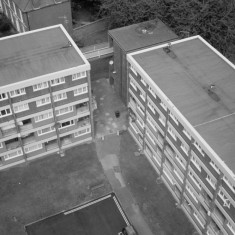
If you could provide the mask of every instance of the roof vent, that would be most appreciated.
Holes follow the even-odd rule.
[[[153,34],[153,32],[157,26],[157,22],[159,21],[155,20],[151,20],[153,21],[143,22],[141,23],[137,26],[136,31],[137,33],[142,34]]]
[[[172,50],[172,44],[170,43],[168,43],[166,47],[163,47],[163,51],[172,58],[175,59],[177,56],[176,55]]]
[[[220,97],[215,93],[215,90],[216,88],[214,84],[210,84],[208,88],[206,89],[208,94],[214,101],[219,102],[220,101]]]

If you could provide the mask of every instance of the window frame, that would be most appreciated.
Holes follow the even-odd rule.
[[[63,122],[58,123],[60,124],[60,127],[58,129],[60,130],[71,126],[75,125],[75,120],[74,121],[73,119],[68,121],[61,123]],[[71,124],[64,126],[61,125],[65,123],[66,123],[68,122]]]
[[[86,128],[81,130],[78,130],[78,131],[74,133],[74,138],[75,138],[79,137],[88,133],[91,133],[91,128],[89,127]],[[77,134],[82,131],[85,130],[87,131],[81,134]]]
[[[5,109],[0,109],[0,118],[7,117],[5,116],[9,116],[13,113],[12,112],[11,108],[7,108]],[[5,111],[6,113],[4,116],[2,113],[2,111]],[[9,112],[8,114],[6,110],[9,110]]]
[[[58,85],[66,83],[65,82],[65,77],[59,77],[61,78],[57,78],[50,80],[50,85],[53,86],[57,86]]]
[[[75,74],[72,75],[72,81],[78,80],[86,77],[87,76],[86,71],[82,71],[80,72],[79,72]],[[77,75],[80,74],[80,76]]]
[[[73,106],[68,106],[66,107],[61,109],[55,110],[56,117],[57,116],[61,116],[66,114],[69,113],[73,112],[74,110]],[[61,113],[61,110],[66,110],[64,109],[68,109],[68,111]]]
[[[48,97],[41,98],[40,100],[36,100],[36,106],[39,107],[46,105],[51,103],[51,99],[49,95]],[[44,103],[41,103],[42,100],[46,100],[47,99],[49,100]],[[40,105],[39,103],[40,101]]]
[[[4,160],[7,160],[5,161],[12,159],[23,155],[23,153],[22,149],[19,149],[14,152],[4,155]],[[10,155],[11,154],[12,154],[14,153],[18,153],[14,156],[10,157],[5,157]]]
[[[88,93],[88,86],[86,83],[86,85],[79,87],[77,87],[77,88],[73,90],[74,96],[78,96],[83,94]],[[80,92],[78,92],[79,89],[83,90]]]
[[[154,91],[150,85],[148,89],[151,94],[152,94],[155,99],[157,98],[157,96],[155,92]]]
[[[39,115],[34,117],[35,124],[36,123],[52,118],[53,118],[53,113],[51,110],[50,112]],[[48,115],[48,117],[47,118],[39,119],[40,116],[45,116],[43,115]],[[35,119],[38,118],[38,120]]]
[[[1,93],[0,96],[0,101],[8,99],[8,97],[7,93]],[[6,97],[3,97],[4,96]]]
[[[48,82],[48,81],[44,82],[43,82],[36,84],[33,85],[33,91],[36,91],[45,89],[49,87]],[[43,85],[47,84],[46,85],[46,86]],[[38,86],[42,85],[41,86],[41,87]]]
[[[26,145],[24,148],[24,150],[26,154],[39,150],[43,148],[42,145],[42,143],[39,144],[38,144],[31,146],[27,147]],[[34,147],[37,146],[37,148],[32,150],[29,149],[33,147]],[[41,147],[38,147],[39,146]]]
[[[54,126],[50,126],[45,128],[44,128],[37,131],[38,136],[41,136],[52,132],[55,131],[55,127]],[[44,133],[41,131],[46,129],[50,129],[50,131]],[[42,133],[39,133],[40,132]]]
[[[135,75],[138,76],[138,72],[136,70],[133,66],[134,65],[130,64],[130,68]]]
[[[62,92],[64,93],[59,93],[55,95],[53,95],[53,102],[59,102],[59,101],[67,99],[67,92]]]
[[[23,103],[25,104],[16,105],[18,106],[13,106],[14,113],[18,113],[29,110],[29,106],[28,103]],[[21,108],[22,105],[24,108]],[[17,107],[18,110],[16,110]]]
[[[17,97],[23,95],[27,94],[26,93],[25,88],[19,88],[21,89],[17,89],[9,92],[11,98]],[[16,92],[19,92],[17,95]]]

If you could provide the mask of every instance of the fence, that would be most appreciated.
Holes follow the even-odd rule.
[[[109,30],[108,29],[109,22],[108,18],[105,18],[98,20],[88,24],[78,27],[73,29],[73,39],[76,41],[80,41],[85,39],[90,36],[89,35],[100,32],[105,31]]]

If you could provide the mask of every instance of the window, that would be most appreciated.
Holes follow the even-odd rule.
[[[34,85],[33,86],[33,91],[41,90],[47,88],[48,88],[48,82],[44,82]]]
[[[129,74],[129,75],[131,79],[130,80],[130,84],[134,89],[135,90],[137,91],[137,88],[135,84],[134,78]]]
[[[42,135],[49,133],[54,131],[56,129],[52,126],[45,128],[37,131],[37,132],[39,136]]]
[[[130,68],[135,75],[137,76],[138,75],[136,70],[134,69],[133,65],[130,65]]]
[[[199,213],[194,212],[194,215],[197,220],[204,229],[204,225],[198,214]]]
[[[79,79],[86,77],[86,71],[83,71],[72,75],[72,79],[73,81]]]
[[[208,174],[206,178],[206,179],[209,183],[215,190],[216,187],[216,180],[213,180]]]
[[[57,117],[58,116],[63,115],[67,113],[73,112],[73,106],[68,106],[70,107],[63,108],[55,111]]]
[[[54,103],[55,102],[57,102],[61,100],[67,99],[67,93],[65,92],[66,93],[61,93],[53,96]]]
[[[86,85],[75,89],[74,92],[74,96],[80,95],[88,92],[88,86]]]
[[[155,115],[156,112],[154,107],[152,103],[152,102],[148,101],[148,106]]]
[[[149,86],[148,91],[149,89],[150,93],[155,97],[153,98],[156,98],[156,94],[153,89]]]
[[[183,132],[190,141],[191,139],[191,135],[189,133],[185,128],[183,131]]]
[[[170,116],[174,122],[178,125],[179,123],[177,119],[172,112],[170,112]]]
[[[153,144],[155,145],[155,142],[150,133],[146,130],[146,134]]]
[[[20,14],[20,18],[23,23],[23,20],[22,11],[19,9]]]
[[[6,100],[8,97],[6,93],[1,93],[0,96],[0,100]]]
[[[15,113],[18,113],[26,110],[30,110],[29,109],[28,103],[24,103],[26,104],[23,104],[16,106],[13,107]]]
[[[220,173],[220,171],[217,165],[216,165],[211,159],[210,164],[219,175]]]
[[[42,149],[42,144],[38,144],[33,146],[28,147],[24,147],[25,153],[29,153],[37,150]]]
[[[235,193],[235,187],[229,179],[228,181],[228,179],[225,175],[223,178],[224,181],[233,192]]]
[[[74,133],[74,137],[82,136],[83,135],[91,132],[91,130],[89,126],[88,128],[78,131]]]
[[[160,114],[159,116],[159,120],[162,124],[164,127],[166,124],[166,117]]]
[[[160,104],[163,108],[166,112],[167,111],[167,107],[161,100]]]
[[[199,145],[195,140],[194,145],[203,156],[204,156],[204,153],[200,145]]]
[[[142,128],[144,128],[144,122],[139,118],[137,118],[137,121]]]
[[[141,77],[141,81],[145,87],[147,85],[144,79]]]
[[[173,130],[169,125],[168,127],[168,132],[176,142],[177,138]]]
[[[54,86],[65,83],[65,78],[63,77],[59,78],[58,78],[51,80],[51,86]]]
[[[0,119],[2,117],[11,115],[12,113],[10,108],[8,108],[6,109],[0,110]]]
[[[140,111],[142,115],[144,115],[144,111],[142,107],[138,104],[137,103],[137,107],[139,111]]]
[[[163,169],[163,171],[166,176],[173,186],[175,184],[174,180],[172,176],[169,172],[166,171],[166,169]]]
[[[145,93],[140,91],[140,96],[143,101],[145,101],[146,97],[145,99]]]
[[[184,152],[187,156],[188,155],[189,147],[187,144],[182,142],[180,148],[181,146],[181,148]]]
[[[196,195],[192,189],[191,190],[191,186],[190,188],[187,184],[186,187],[186,188],[195,201],[198,203],[198,201]]]
[[[13,90],[15,91],[10,91],[10,96],[13,97],[19,96],[25,94],[26,94],[25,89],[26,88],[20,88],[22,89]]]
[[[71,121],[67,121],[63,123],[60,123],[60,125],[59,129],[61,129],[71,126],[75,124],[74,120],[69,120]]]
[[[201,172],[201,167],[199,163],[195,157],[193,156],[192,156],[191,160],[198,170]]]
[[[190,170],[189,175],[190,177],[198,188],[200,189],[203,187],[201,185],[191,171]]]
[[[139,133],[138,126],[137,128],[136,124],[134,124],[131,122],[129,122],[129,124],[135,132],[137,134]]]
[[[153,120],[148,116],[147,115],[147,120],[148,122],[152,127],[156,132],[157,130]]]
[[[175,153],[175,157],[178,162],[179,162],[183,169],[186,169],[184,161],[176,154]]]
[[[39,107],[50,103],[51,102],[50,97],[45,97],[47,98],[43,98],[41,99],[36,101],[36,106]]]
[[[49,119],[53,117],[53,113],[52,112],[48,112],[50,113],[46,113],[35,117],[34,116],[35,122],[39,122],[44,120]]]
[[[23,155],[23,153],[21,149],[20,149],[16,151],[8,154],[4,156],[4,159],[7,160],[12,159],[19,156]]]
[[[229,208],[230,208],[230,204],[231,204],[229,200],[222,190],[220,190],[218,194],[223,201],[224,203],[223,207],[224,206],[225,206]]]
[[[227,225],[228,227],[234,235],[235,235],[235,226],[234,228],[230,222],[228,222]]]
[[[0,148],[3,148],[3,145],[0,141]]]
[[[175,169],[174,168],[174,172],[176,176],[177,176],[181,183],[183,183],[183,178],[179,172]]]

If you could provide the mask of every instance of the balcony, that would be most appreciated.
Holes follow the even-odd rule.
[[[18,137],[10,140],[5,141],[5,143],[7,151],[17,148],[21,145],[20,144]]]
[[[15,134],[17,134],[17,127],[16,129],[15,125],[10,125],[6,127],[2,127],[1,130],[1,132],[3,137],[9,136]]]
[[[36,142],[35,134],[33,133],[32,133],[25,135],[21,135],[23,144],[24,145],[31,143]]]
[[[86,117],[78,118],[77,121],[77,126],[78,128],[83,127],[89,125],[90,125],[90,116],[84,116]]]
[[[72,135],[68,135],[61,138],[61,144],[62,146],[72,143],[72,139],[73,139]]]
[[[46,142],[45,141],[45,145],[46,151],[49,151],[53,149],[58,148],[58,144],[57,139],[53,140],[50,141]]]
[[[76,105],[76,111],[77,115],[84,113],[89,111],[89,106],[88,102],[86,102]]]

